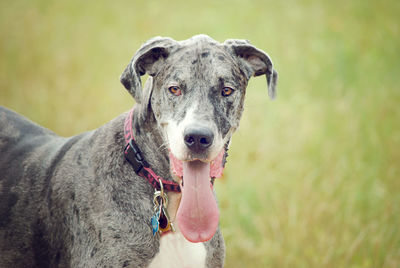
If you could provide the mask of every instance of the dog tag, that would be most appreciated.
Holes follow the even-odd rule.
[[[151,224],[152,228],[153,236],[159,231],[159,222],[160,214],[161,213],[157,212],[156,213],[151,219]]]
[[[159,191],[155,191],[153,197],[154,210],[155,214],[152,216],[151,221],[152,228],[153,234],[154,236],[157,232],[161,234],[168,231],[175,231],[175,229],[173,225],[170,220],[167,209],[168,204],[168,200],[167,195],[163,190],[163,185],[161,179],[160,181],[160,186],[161,190]]]
[[[161,212],[159,220],[159,232],[162,233],[169,231],[175,231],[175,229],[171,221],[170,220],[169,215],[167,211],[166,207],[163,206],[161,209]]]
[[[157,191],[154,194],[153,202],[154,206],[154,213],[155,213],[151,218],[151,222],[153,237],[158,231],[159,233],[159,225],[160,227],[159,221],[162,210],[164,199],[161,195],[161,192]]]

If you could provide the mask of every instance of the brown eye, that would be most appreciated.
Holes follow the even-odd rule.
[[[222,93],[222,96],[226,97],[231,95],[234,91],[232,88],[228,87],[224,87],[222,90],[221,95]]]
[[[176,96],[180,96],[182,92],[181,93],[181,89],[177,86],[172,86],[167,89],[172,93],[172,94]]]

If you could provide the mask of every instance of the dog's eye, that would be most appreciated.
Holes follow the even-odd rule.
[[[231,95],[234,91],[232,88],[228,87],[224,87],[221,92],[222,96],[226,97]]]
[[[172,86],[167,89],[172,93],[172,94],[176,96],[180,96],[182,92],[181,93],[181,89],[177,86]]]

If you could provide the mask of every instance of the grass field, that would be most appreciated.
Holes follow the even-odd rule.
[[[11,108],[62,135],[68,136],[97,127],[130,108],[135,103],[119,82],[119,76],[139,45],[154,35],[170,36],[180,41],[198,33],[205,33],[220,41],[230,38],[248,39],[271,56],[279,73],[278,98],[274,101],[268,100],[265,78],[254,78],[250,83],[240,129],[234,136],[224,177],[216,182],[221,211],[221,226],[227,245],[226,267],[400,267],[400,58],[400,0],[366,1],[294,1],[239,1],[150,1],[36,1],[4,0],[0,2],[0,104]]]

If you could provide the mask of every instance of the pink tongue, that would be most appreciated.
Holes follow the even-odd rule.
[[[184,184],[182,188],[182,198],[177,213],[177,221],[181,232],[188,241],[195,242],[202,242],[207,241],[212,238],[218,226],[219,218],[219,213],[210,182],[210,163],[204,163],[200,161],[191,161],[189,162],[183,162],[183,172]]]

